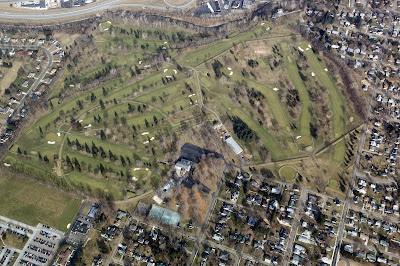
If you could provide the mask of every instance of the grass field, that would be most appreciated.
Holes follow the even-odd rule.
[[[302,138],[301,139],[303,145],[311,145],[310,127],[311,119],[311,114],[309,110],[310,105],[311,105],[308,93],[304,83],[301,79],[300,75],[298,73],[298,69],[294,61],[292,60],[289,61],[290,54],[289,56],[288,46],[286,42],[281,45],[283,51],[286,58],[286,70],[289,76],[295,87],[298,91],[302,108],[300,116],[299,126],[299,132]]]
[[[342,95],[341,95],[339,90],[326,70],[326,66],[318,60],[317,56],[311,49],[305,52],[306,57],[310,60],[311,64],[310,64],[313,71],[314,72],[319,83],[322,84],[329,90],[330,108],[333,112],[332,123],[332,135],[333,139],[339,138],[343,134],[345,133],[345,119],[344,109],[345,103]],[[333,160],[336,162],[342,162],[345,155],[345,143],[346,142],[342,141],[335,146],[335,150],[333,154]],[[303,43],[302,46],[304,47],[307,45]]]
[[[282,166],[279,170],[279,175],[287,181],[291,181],[292,180],[296,177],[297,173],[296,169],[291,166],[287,166]]]
[[[6,236],[3,235],[2,239],[5,245],[9,246],[22,250],[26,243],[28,239],[29,238],[24,238],[15,234],[11,233],[7,232],[9,233],[6,233]]]
[[[3,72],[4,77],[0,82],[0,96],[1,98],[4,93],[5,89],[9,88],[9,87],[13,81],[17,78],[19,69],[23,64],[23,62],[14,60],[13,62],[13,66],[10,68],[0,67],[0,71]]]
[[[281,148],[281,147],[274,137],[257,124],[251,117],[251,116],[245,113],[241,110],[237,108],[236,108],[232,110],[232,114],[233,114],[239,117],[249,125],[249,127],[253,129],[260,138],[264,141],[264,145],[266,146],[272,157],[273,158],[277,160],[285,158],[287,156]]]
[[[42,223],[65,232],[68,224],[72,222],[81,205],[81,201],[69,195],[33,182],[22,179],[16,177],[0,175],[0,214],[4,216],[36,227],[37,223]]]

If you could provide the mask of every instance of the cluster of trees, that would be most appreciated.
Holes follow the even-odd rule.
[[[101,79],[109,75],[111,71],[111,70],[115,68],[116,67],[111,64],[113,63],[108,63],[104,68],[98,71],[91,75],[77,75],[73,74],[65,79],[64,82],[64,90],[66,90],[71,86],[69,85],[74,85],[80,83],[84,86],[88,85],[94,81]],[[71,64],[71,70],[73,66]],[[76,64],[74,65],[77,65],[77,61]]]
[[[217,78],[220,78],[221,77],[223,73],[222,73],[221,69],[223,66],[223,64],[218,60],[216,58],[212,64],[212,67]]]
[[[130,71],[131,77],[135,77],[136,75],[140,75],[142,72],[143,71],[139,68],[138,67],[136,64],[134,67],[134,70],[131,66]]]
[[[174,42],[192,42],[196,37],[196,36],[197,35],[186,32],[182,31],[172,32],[171,34],[167,34],[165,31],[157,30],[152,30],[136,29],[130,28],[129,30],[127,29],[122,28],[114,27],[115,30],[120,30],[118,31],[122,34],[129,35],[133,35],[136,39],[140,39],[144,37],[147,39],[170,40]],[[209,34],[205,33],[200,33],[202,34],[198,34],[198,37],[205,38],[209,36]]]
[[[3,61],[2,66],[8,68],[12,68],[13,65],[12,62],[4,62]]]
[[[316,133],[318,133],[318,129],[314,123],[310,123],[310,133],[312,137],[316,139],[318,138],[318,134]]]
[[[121,155],[119,157],[110,150],[106,153],[102,146],[97,147],[93,140],[90,146],[87,143],[81,144],[78,139],[73,140],[71,141],[68,137],[67,139],[67,143],[68,147],[70,147],[75,146],[78,151],[85,151],[87,154],[91,154],[94,158],[98,158],[99,154],[102,159],[108,158],[112,161],[114,162],[118,160],[119,159],[122,165],[125,166],[132,166],[132,162],[128,156],[125,157]],[[101,138],[105,140],[105,134],[103,130],[100,130]]]
[[[286,105],[290,107],[296,107],[297,105],[300,101],[299,94],[298,95],[298,90],[294,89],[289,89],[287,94],[286,95]]]
[[[133,113],[136,109],[139,114],[140,113],[143,113],[144,109],[145,111],[147,107],[145,104],[139,105],[138,104],[136,108],[132,105],[133,104],[128,103],[128,111],[129,113]]]
[[[230,118],[233,124],[233,129],[234,133],[238,136],[238,138],[246,142],[250,142],[255,140],[257,137],[256,133],[242,120],[239,117],[235,116],[230,117]]]
[[[250,59],[248,59],[248,62],[247,62],[250,67],[253,68],[257,67],[259,64],[256,60]]]
[[[172,77],[162,77],[162,83],[165,85],[173,81],[176,81],[176,78],[174,74],[172,74]]]
[[[16,161],[12,163],[12,167],[0,170],[9,175],[17,175],[26,178],[52,185],[62,190],[77,193],[81,192],[85,192],[85,195],[89,194],[98,198],[105,199],[112,199],[112,194],[106,193],[101,189],[92,190],[89,185],[85,185],[79,182],[75,183],[75,182],[68,181],[64,178],[57,177],[50,169],[44,169],[36,167],[31,167],[30,164],[23,161],[16,160]],[[32,160],[32,157],[24,156],[25,159],[29,161]]]

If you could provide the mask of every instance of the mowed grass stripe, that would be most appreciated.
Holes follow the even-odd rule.
[[[270,153],[273,160],[277,160],[281,159],[286,158],[286,157],[281,146],[277,141],[276,143],[276,138],[270,134],[256,122],[247,114],[238,108],[234,108],[231,112],[232,112],[232,114],[238,117],[244,121],[263,141],[265,146],[268,150]]]
[[[308,93],[306,88],[298,72],[298,68],[294,62],[290,62],[286,59],[286,71],[298,92],[302,108],[301,110],[299,128],[300,126],[300,135],[303,137],[310,137],[310,128],[309,128],[311,120],[311,114],[309,110],[310,105],[310,101]],[[286,58],[290,54],[286,54]]]
[[[283,131],[291,132],[289,120],[289,115],[287,111],[282,105],[282,103],[278,96],[278,93],[272,90],[272,88],[268,88],[263,85],[256,82],[250,79],[245,79],[245,80],[249,86],[256,88],[255,89],[260,91],[265,97],[267,102],[268,107],[274,118],[278,123]]]
[[[335,138],[340,137],[344,132],[344,120],[343,122],[344,113],[342,108],[343,100],[338,89],[334,83],[332,79],[324,69],[325,67],[319,61],[316,55],[310,49],[304,53],[310,62],[310,66],[315,74],[320,84],[327,88],[329,90],[329,94],[331,109],[333,112],[333,134]]]
[[[309,60],[312,69],[321,85],[325,87],[329,90],[330,108],[333,112],[332,122],[333,126],[332,133],[335,139],[340,137],[344,133],[345,129],[344,116],[344,112],[342,106],[344,103],[338,88],[337,87],[328,73],[324,69],[326,68],[319,61],[317,57],[311,49],[304,53]],[[333,155],[333,159],[338,162],[343,160],[346,150],[344,141],[341,141],[335,145],[335,151]],[[302,45],[303,47],[308,44],[304,43]]]
[[[195,66],[201,64],[206,61],[226,51],[239,43],[248,41],[254,39],[259,35],[264,33],[265,29],[268,25],[264,24],[264,26],[256,26],[253,30],[240,33],[228,39],[218,41],[217,43],[212,43],[199,48],[194,51],[187,53],[181,61],[184,65]]]

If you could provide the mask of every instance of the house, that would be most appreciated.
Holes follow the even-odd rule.
[[[25,88],[27,88],[29,84],[27,80],[25,80],[22,84],[21,86]]]
[[[93,205],[92,205],[87,214],[87,216],[91,218],[95,218],[96,215],[99,209],[99,205],[95,204]]]
[[[191,168],[191,161],[182,158],[180,159],[179,159],[175,165],[175,168],[177,175],[181,177],[187,175],[189,172]]]
[[[216,241],[220,241],[224,239],[224,236],[220,234],[215,234],[211,237]]]
[[[72,254],[72,252],[68,247],[68,249],[61,253],[60,254],[58,257],[58,262],[56,264],[60,266],[64,266],[67,265],[68,260],[69,261]]]
[[[106,229],[108,230],[100,235],[105,239],[103,240],[106,240],[111,241],[114,237],[116,234],[118,227],[114,226],[110,226]]]
[[[302,235],[300,235],[299,237],[298,235],[298,240],[301,242],[308,244],[315,244],[313,243],[314,241]]]
[[[20,116],[23,118],[28,114],[28,109],[24,109],[26,108],[22,109]]]
[[[353,247],[350,245],[345,245],[344,248],[345,251],[351,253],[352,255],[353,251]]]
[[[363,233],[360,233],[360,237],[362,241],[363,240],[364,241],[364,245],[367,245],[368,244],[369,236]]]
[[[248,222],[247,224],[252,227],[254,227],[257,222],[257,218],[253,217],[249,217]]]

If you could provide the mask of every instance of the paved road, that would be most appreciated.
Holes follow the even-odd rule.
[[[188,261],[188,264],[191,265],[194,258],[195,254],[197,254],[199,246],[202,241],[204,231],[206,227],[211,213],[218,198],[219,191],[223,182],[223,178],[225,174],[225,173],[229,166],[227,164],[224,170],[218,183],[216,191],[213,194],[212,200],[207,212],[201,228],[200,232],[197,237],[195,243],[191,256]]]
[[[64,8],[62,10],[54,11],[45,11],[40,13],[36,12],[36,13],[24,11],[23,9],[15,9],[15,12],[8,12],[0,11],[0,18],[20,21],[33,20],[50,20],[75,17],[76,16],[81,16],[95,13],[99,13],[107,10],[120,8],[127,7],[134,7],[146,9],[146,8],[153,9],[161,10],[176,9],[184,9],[189,7],[194,4],[197,0],[191,0],[187,3],[180,6],[170,4],[167,0],[164,0],[169,7],[164,7],[151,5],[139,4],[121,4],[126,0],[109,0],[95,3],[81,7],[73,8],[70,9]],[[8,0],[2,0],[5,1],[10,1]]]
[[[53,61],[53,56],[51,52],[45,48],[40,46],[26,45],[28,46],[14,45],[0,45],[0,49],[38,49],[44,51],[47,57],[48,61],[48,62],[46,66],[41,73],[38,78],[32,85],[28,91],[24,96],[23,98],[14,110],[14,111],[9,118],[10,121],[14,116],[18,114],[20,110],[24,105],[27,100],[32,96],[32,94],[36,89],[39,85],[41,81],[44,77],[52,65]],[[0,135],[6,128],[8,123],[4,123],[0,129]]]
[[[384,250],[380,249],[377,248],[383,246],[376,245],[372,246],[368,245],[360,244],[360,242],[354,241],[350,239],[345,238],[346,243],[347,242],[350,242],[353,246],[357,247],[358,246],[362,246],[364,250],[365,249],[366,249],[372,253],[376,255],[377,255],[378,251],[391,259],[395,258],[400,260],[400,256],[397,254],[393,252],[388,252]]]
[[[344,206],[340,223],[338,229],[338,233],[334,249],[332,261],[335,266],[339,260],[340,256],[340,249],[341,243],[343,236],[345,224],[346,217],[350,206],[350,201],[353,195],[353,189],[355,185],[358,178],[357,175],[360,163],[360,160],[362,156],[362,151],[364,147],[367,134],[369,119],[371,115],[372,105],[375,98],[375,93],[376,95],[375,89],[378,88],[379,78],[376,78],[374,86],[372,86],[372,90],[368,106],[366,118],[364,122],[363,130],[361,136],[358,149],[355,163],[349,185],[347,197]],[[379,61],[379,66],[377,70],[380,70],[382,67],[382,56]],[[387,43],[387,39],[385,39],[385,43],[381,46],[384,47]]]
[[[123,238],[124,234],[124,233],[127,229],[132,219],[130,217],[125,223],[123,228],[121,232],[119,237],[115,243],[113,247],[113,249],[110,256],[109,257],[107,263],[104,265],[110,265],[114,257],[116,252],[117,252],[118,246],[121,242]]]
[[[300,220],[300,216],[301,212],[304,212],[304,204],[306,200],[308,192],[308,190],[303,189],[301,192],[299,200],[299,204],[296,210],[288,241],[286,250],[283,257],[284,258],[283,265],[288,265],[290,262],[290,258],[293,246],[297,233],[297,228],[299,224]]]
[[[395,183],[397,183],[394,179],[390,178],[383,179],[378,177],[375,177],[361,173],[358,172],[357,175],[357,177],[365,179],[370,182],[373,182],[378,184],[389,185]]]

